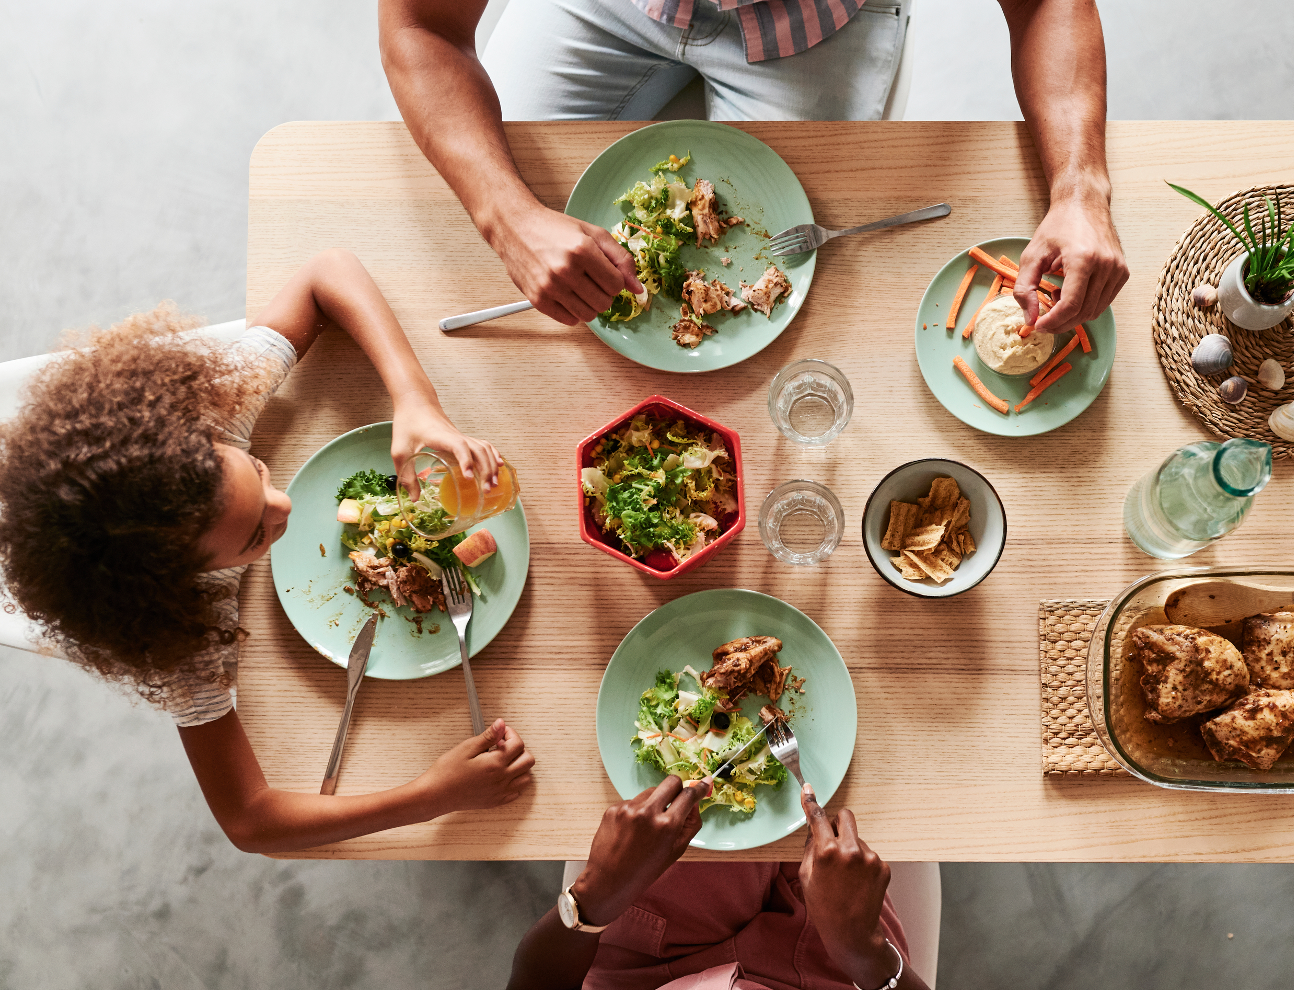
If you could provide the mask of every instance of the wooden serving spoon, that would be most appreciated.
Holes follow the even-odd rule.
[[[1201,581],[1179,589],[1170,594],[1164,606],[1165,613],[1170,623],[1205,628],[1225,625],[1257,614],[1284,611],[1294,611],[1294,590],[1247,585],[1223,581]]]

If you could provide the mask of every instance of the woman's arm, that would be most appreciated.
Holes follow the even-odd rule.
[[[1111,187],[1105,156],[1106,61],[1100,18],[1094,0],[1000,0],[1011,33],[1012,69],[1019,103],[1040,157],[1050,190],[1050,209],[1023,254],[1014,295],[1038,329],[1058,333],[1097,316],[1109,306],[1128,278],[1128,270],[1110,212]],[[1040,276],[1062,268],[1066,276],[1059,300],[1052,310],[1036,319],[1038,306],[1035,290]]]
[[[534,759],[518,735],[499,718],[482,735],[469,738],[448,751],[415,780],[395,788],[366,795],[342,796],[294,792],[269,787],[235,711],[202,726],[178,728],[182,743],[212,813],[231,842],[242,851],[264,853],[298,850],[434,818],[456,810],[489,808],[512,802],[529,782]]]
[[[392,454],[398,472],[415,452],[425,446],[452,452],[469,477],[478,474],[494,485],[501,459],[492,444],[465,436],[448,419],[433,387],[387,301],[361,262],[349,251],[334,249],[315,254],[256,316],[253,325],[267,325],[290,340],[299,357],[303,357],[320,333],[330,326],[340,327],[358,344],[375,367],[394,403]]]

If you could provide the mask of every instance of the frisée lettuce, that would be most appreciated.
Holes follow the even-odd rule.
[[[720,711],[728,692],[703,686],[696,671],[689,665],[679,672],[659,671],[652,687],[643,692],[631,744],[636,747],[636,760],[665,774],[676,774],[685,781],[709,776],[757,733],[760,727],[738,712]],[[762,738],[741,756],[727,779],[714,777],[712,794],[699,803],[702,812],[715,805],[724,805],[733,813],[752,813],[757,806],[756,786],[761,784],[779,788],[788,775],[784,766],[773,757],[767,743]]]

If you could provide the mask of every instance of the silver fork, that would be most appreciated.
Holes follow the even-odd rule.
[[[441,580],[449,616],[457,631],[463,672],[465,680],[474,735],[479,735],[486,729],[473,676],[465,636],[473,611],[472,593],[462,575],[455,569],[444,569]]]
[[[772,256],[783,256],[807,252],[818,248],[832,238],[883,229],[888,227],[946,216],[951,213],[951,206],[945,202],[937,205],[899,215],[886,219],[839,231],[833,231],[816,224],[802,224],[787,229],[773,236],[769,244]]]
[[[775,758],[789,770],[802,789],[805,784],[800,770],[799,749],[798,742],[791,729],[779,721],[770,726],[767,736],[769,740],[771,750]]]

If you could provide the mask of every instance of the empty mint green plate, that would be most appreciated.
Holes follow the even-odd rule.
[[[1066,358],[1073,369],[1018,414],[1014,408],[1030,390],[1029,376],[1007,378],[981,363],[971,339],[962,339],[961,333],[987,295],[995,273],[979,268],[959,311],[954,331],[945,328],[949,307],[970,263],[966,250],[947,263],[933,279],[922,298],[915,322],[916,351],[920,369],[929,388],[942,405],[958,419],[984,432],[1004,436],[1029,436],[1051,431],[1074,419],[1094,401],[1106,384],[1115,356],[1117,332],[1110,308],[1085,326],[1093,349],[1085,354],[1079,346]],[[989,390],[1010,404],[1010,413],[1004,416],[985,404],[951,362],[959,353]],[[1017,263],[1030,238],[1008,237],[983,242],[977,246],[995,259],[1004,254]],[[1060,333],[1058,346],[1065,346],[1073,332]],[[1063,283],[1061,276],[1047,275],[1048,281]]]
[[[273,579],[279,600],[293,626],[317,652],[345,668],[353,640],[371,611],[342,588],[354,582],[348,551],[340,541],[343,524],[336,522],[336,491],[343,479],[365,468],[394,473],[390,452],[392,423],[386,422],[362,427],[338,437],[317,451],[299,470],[286,489],[293,503],[287,530],[270,551]],[[381,603],[389,617],[380,618],[366,673],[380,679],[414,679],[436,674],[461,664],[456,631],[444,612],[423,613],[420,628],[410,607],[395,608],[384,590],[371,593],[370,600]],[[474,599],[474,613],[466,635],[470,657],[474,656],[498,634],[513,613],[525,584],[529,561],[529,537],[520,500],[514,508],[472,529],[488,528],[497,541],[498,552],[473,570],[484,596]]]
[[[700,672],[712,667],[712,649],[746,635],[772,635],[784,641],[779,663],[793,666],[793,676],[806,678],[804,695],[788,690],[778,704],[791,714],[791,726],[800,745],[801,771],[825,805],[836,792],[851,759],[856,739],[857,711],[853,683],[840,653],[823,630],[805,614],[779,599],[745,589],[715,589],[683,596],[651,612],[626,635],[608,663],[598,694],[596,724],[600,755],[611,782],[623,799],[660,784],[663,774],[636,761],[632,742],[641,693],[652,686],[658,670],[680,671],[688,663]],[[756,787],[757,806],[753,814],[736,814],[719,805],[703,813],[703,826],[691,845],[710,849],[737,850],[761,846],[796,831],[805,822],[795,781],[791,777],[777,789]],[[754,721],[765,698],[746,698],[742,711]]]
[[[698,249],[687,244],[680,256],[689,269],[703,269],[708,279],[717,276],[736,293],[740,282],[754,283],[770,263],[778,266],[792,283],[793,291],[773,308],[771,320],[751,309],[736,314],[719,312],[708,319],[717,330],[693,350],[679,346],[672,338],[670,329],[679,318],[679,301],[659,293],[648,311],[629,322],[610,322],[599,317],[588,325],[600,339],[627,358],[653,369],[676,372],[703,372],[727,367],[753,356],[778,337],[800,309],[814,274],[816,251],[777,259],[768,256],[768,237],[797,224],[814,222],[811,207],[798,178],[780,157],[764,143],[733,126],[709,121],[683,120],[656,123],[636,131],[610,145],[587,168],[572,191],[564,212],[610,230],[626,216],[626,207],[613,203],[639,180],[651,181],[650,166],[670,156],[692,154],[692,162],[670,178],[693,186],[697,177],[711,180],[722,208],[745,219],[746,224],[728,228],[716,246]],[[720,263],[723,256],[732,258],[729,267]]]

